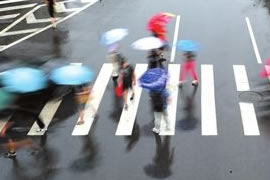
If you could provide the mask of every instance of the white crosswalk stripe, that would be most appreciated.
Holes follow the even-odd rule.
[[[0,12],[9,11],[15,10],[19,10],[29,8],[35,7],[34,6],[38,4],[36,3],[31,3],[33,4],[20,5],[16,6],[12,6],[8,7],[0,8]]]
[[[112,65],[110,64],[104,64],[102,67],[98,76],[92,90],[91,97],[88,99],[91,100],[87,102],[85,111],[84,120],[85,118],[85,123],[80,125],[76,125],[72,133],[73,136],[79,136],[86,135],[88,134],[93,123],[95,118],[94,119],[95,113],[93,113],[91,107],[89,106],[93,106],[97,111],[101,101],[106,88],[111,76],[112,72]],[[79,118],[78,122],[80,120]]]
[[[21,14],[19,13],[15,14],[12,14],[0,16],[0,20],[11,19],[15,18]]]
[[[3,0],[5,1],[0,1],[0,5],[7,4],[15,3],[20,2],[24,2],[29,0]]]
[[[202,127],[201,131],[203,136],[213,136],[218,134],[217,130],[216,113],[215,96],[214,75],[213,65],[202,65],[201,68],[201,116],[201,121]]]
[[[170,95],[170,101],[167,108],[169,124],[169,130],[166,130],[165,126],[165,122],[164,119],[162,119],[161,124],[161,130],[160,135],[174,135],[175,133],[175,129],[176,115],[177,109],[178,91],[178,85],[180,70],[180,65],[176,64],[171,64],[168,66],[169,76],[170,80],[169,78],[168,88]]]
[[[41,29],[37,28],[33,28],[35,29],[31,29],[21,30],[13,31],[5,32],[0,34],[0,37],[9,36],[23,34],[27,34],[31,33],[36,32]]]
[[[239,103],[242,120],[243,125],[244,133],[246,136],[256,136],[260,135],[259,129],[258,125],[255,111],[254,106],[252,103],[245,103],[241,102]],[[234,72],[237,90],[238,91],[250,91],[250,88],[246,71],[245,66],[241,65],[233,65]]]
[[[140,87],[139,86],[137,82],[135,89],[135,96],[134,100],[128,103],[128,110],[123,109],[122,112],[116,133],[116,135],[131,135],[135,120],[137,112],[141,94],[142,92],[142,88]],[[138,79],[147,69],[147,65],[145,64],[137,64],[135,69],[135,73]],[[129,92],[128,99],[131,97],[131,92]]]

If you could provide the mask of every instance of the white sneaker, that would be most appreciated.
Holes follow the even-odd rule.
[[[154,127],[152,130],[153,132],[159,134],[160,132],[160,130]]]
[[[37,131],[35,132],[43,132],[47,131],[47,128],[41,128],[43,129],[39,128],[35,130]]]

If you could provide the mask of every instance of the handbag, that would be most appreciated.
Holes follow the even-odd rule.
[[[119,82],[117,86],[115,88],[115,95],[118,97],[122,97],[123,93],[123,83],[121,82]]]

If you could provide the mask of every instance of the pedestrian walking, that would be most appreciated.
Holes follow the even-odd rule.
[[[119,45],[117,44],[113,44],[115,45],[111,45],[108,52],[107,58],[110,63],[112,63],[113,68],[112,75],[112,79],[114,83],[114,86],[117,86],[117,82],[120,72],[121,61],[124,59],[123,55],[118,51],[119,49]]]
[[[166,125],[166,130],[170,130],[170,125],[168,117],[167,107],[169,100],[169,94],[166,88],[162,89],[164,90],[158,91],[150,91],[150,95],[152,106],[152,108],[154,112],[154,128],[151,130],[155,133],[160,133],[161,128],[160,123],[161,125],[161,121],[162,117],[165,121]]]
[[[179,86],[181,86],[184,82],[187,74],[190,73],[192,77],[192,84],[193,86],[197,86],[198,84],[198,77],[196,71],[195,54],[195,53],[191,51],[188,51],[184,53],[184,61],[182,66],[181,64],[181,68],[179,80]]]
[[[55,27],[56,29],[56,24],[55,9],[55,4],[56,0],[44,0],[48,7],[48,10],[51,21],[51,23],[54,29]]]
[[[93,98],[92,97],[91,95],[92,87],[87,85],[81,85],[75,94],[75,97],[78,104],[80,115],[79,122],[78,120],[77,125],[81,125],[84,124],[84,114],[86,106],[86,104],[91,108],[93,117],[95,117],[96,113],[96,110],[94,106],[89,102],[88,101]]]
[[[166,60],[163,56],[163,52],[161,50],[157,49],[152,49],[154,50],[150,50],[148,56],[147,55],[148,61],[148,69],[155,68],[164,68],[164,64],[163,64]]]
[[[125,111],[126,109],[127,111],[128,107],[127,101],[129,89],[130,90],[132,91],[132,94],[130,98],[131,102],[133,100],[135,95],[134,88],[133,88],[136,84],[136,76],[134,71],[134,67],[128,63],[124,58],[121,63],[121,76],[120,83],[122,83],[123,97]]]

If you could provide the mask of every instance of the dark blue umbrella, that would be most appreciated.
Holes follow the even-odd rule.
[[[153,68],[148,70],[141,76],[139,80],[140,86],[146,89],[153,91],[159,91],[165,88],[168,79],[168,75],[167,71],[161,68]]]
[[[79,85],[89,83],[93,78],[93,73],[91,70],[84,66],[76,65],[68,65],[56,69],[53,71],[50,77],[51,80],[60,85]]]
[[[198,51],[200,48],[200,46],[198,42],[190,40],[181,40],[177,42],[177,46],[178,50],[185,51]]]
[[[4,86],[4,89],[10,92],[14,92],[23,93],[33,92],[45,88],[47,84],[46,85],[47,80],[44,73],[40,70],[32,68],[26,67],[22,67],[20,68],[13,69],[3,72],[1,75],[1,79]]]

